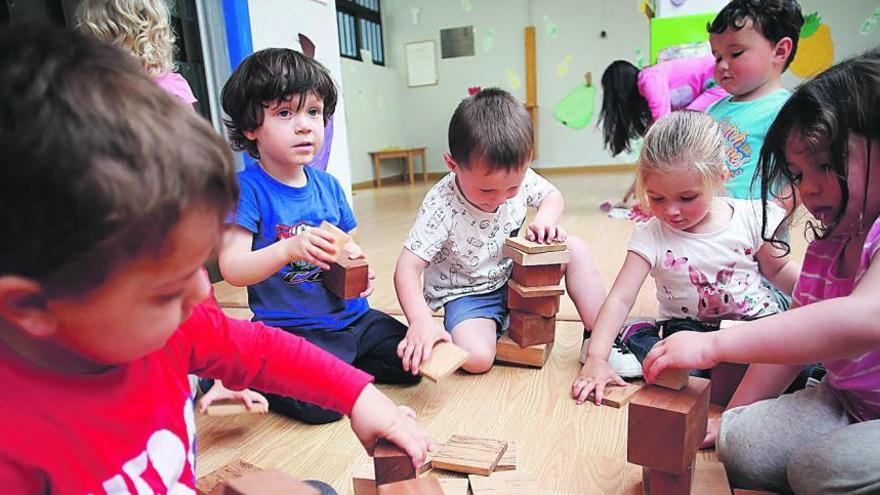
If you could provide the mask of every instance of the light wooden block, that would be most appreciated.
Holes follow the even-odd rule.
[[[330,264],[330,269],[323,272],[323,283],[326,288],[342,299],[350,299],[359,297],[368,287],[368,278],[369,268],[367,262],[363,259],[351,259],[345,256],[339,258],[336,262]]]
[[[510,237],[505,240],[505,245],[512,247],[528,254],[536,254],[540,253],[562,251],[566,250],[566,244],[563,242],[540,243],[528,240],[522,237]]]
[[[688,385],[689,370],[685,369],[681,369],[667,368],[657,375],[652,385],[658,386],[674,390],[680,390]]]
[[[494,470],[507,448],[507,441],[481,438],[462,435],[453,435],[446,443],[439,452],[432,456],[431,466],[435,469],[442,469],[457,472],[487,476]]]
[[[696,454],[706,434],[708,415],[709,380],[690,376],[688,385],[681,390],[677,391],[649,385],[642,388],[630,399],[628,416],[627,458],[628,462],[674,474],[683,474],[693,464]]]
[[[732,490],[724,466],[721,462],[701,459],[697,458],[695,463],[693,479],[693,493],[704,495],[732,495]]]
[[[318,228],[329,231],[333,235],[335,239],[333,243],[337,250],[337,258],[345,256],[344,248],[350,240],[350,236],[345,232],[334,225],[326,221],[322,221]]]
[[[400,481],[381,485],[378,486],[378,495],[445,495],[442,486],[437,478],[428,476],[426,477]]]
[[[499,362],[539,368],[543,367],[548,359],[551,352],[553,344],[540,344],[527,347],[522,347],[510,338],[508,333],[504,333],[498,340],[496,344],[496,361]]]
[[[507,472],[493,473],[488,477],[469,475],[471,490],[474,495],[533,495],[539,492],[539,486],[535,477],[527,472],[521,471],[505,471]]]
[[[614,408],[620,408],[629,403],[633,395],[641,389],[642,385],[629,383],[624,386],[618,386],[609,384],[605,386],[602,404]],[[595,401],[594,393],[591,392],[587,400],[590,401]]]
[[[434,347],[427,362],[422,362],[419,368],[421,374],[435,383],[444,377],[449,375],[459,368],[467,361],[469,354],[466,350],[450,342],[439,342]]]
[[[263,414],[268,412],[268,405],[264,403],[253,402],[251,409],[248,409],[244,402],[237,400],[223,400],[209,405],[205,413],[209,416],[225,416],[245,414]]]
[[[547,265],[553,264],[568,263],[570,260],[570,251],[566,250],[532,254],[525,253],[508,245],[504,245],[502,249],[502,254],[512,259],[514,263],[524,266]]]
[[[375,479],[377,486],[404,480],[413,479],[417,477],[416,470],[412,463],[412,459],[401,449],[394,444],[384,439],[379,439],[376,444],[373,456]]]
[[[525,287],[555,286],[560,284],[564,272],[562,264],[531,266],[525,266],[514,264],[512,271],[512,279],[521,285]]]
[[[266,470],[247,474],[241,477],[226,482],[222,495],[320,495],[320,491],[314,487],[296,479],[284,472],[277,470]]]
[[[559,311],[560,303],[560,296],[536,297],[523,297],[509,286],[508,291],[508,308],[512,310],[516,310],[548,317],[556,316]]]
[[[507,448],[495,468],[494,472],[508,471],[517,469],[517,456],[516,443],[513,441],[508,441]]]
[[[439,480],[442,488],[445,495],[468,495],[469,491],[469,481],[465,478],[445,478]]]
[[[549,318],[534,314],[511,310],[509,314],[509,322],[508,333],[509,337],[522,347],[527,347],[532,345],[543,344],[554,342],[555,338],[556,318],[552,317]]]
[[[643,493],[646,495],[690,495],[694,486],[694,469],[691,465],[684,473],[678,474],[669,473],[655,469],[643,468]],[[702,492],[695,491],[692,493],[702,495]]]
[[[237,478],[249,473],[260,471],[260,468],[250,463],[237,459],[196,480],[196,489],[199,495],[207,495],[211,494],[215,488],[221,487],[222,484],[232,479]],[[223,488],[219,488],[217,493],[221,492]]]
[[[563,285],[532,287],[525,287],[513,280],[508,280],[508,287],[523,297],[528,298],[556,296],[561,296],[565,291]]]
[[[710,403],[726,407],[736,391],[748,368],[748,364],[721,362],[711,369],[710,376],[711,382]]]

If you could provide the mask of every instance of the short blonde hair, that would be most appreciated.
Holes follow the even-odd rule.
[[[715,194],[722,188],[727,176],[727,168],[724,162],[727,147],[725,138],[719,125],[712,117],[702,112],[690,111],[677,111],[669,114],[653,124],[645,136],[637,167],[636,180],[636,195],[643,204],[648,205],[648,200],[645,187],[645,177],[650,173],[668,174],[684,168],[693,169],[699,172],[703,188]]]
[[[155,77],[171,72],[175,69],[173,58],[174,50],[174,36],[170,24],[170,16],[165,0],[82,0],[76,11],[77,29],[95,36],[102,40],[124,48],[138,58],[149,75]]]

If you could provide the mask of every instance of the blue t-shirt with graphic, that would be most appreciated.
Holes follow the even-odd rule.
[[[238,174],[241,192],[235,222],[254,234],[252,250],[256,251],[281,239],[297,235],[326,221],[347,232],[356,227],[356,220],[339,183],[333,176],[310,167],[303,167],[308,183],[302,188],[291,187],[276,180],[258,165],[250,165]],[[274,326],[292,326],[308,330],[340,330],[370,310],[365,298],[343,300],[325,288],[322,282],[323,272],[317,267],[305,261],[297,261],[288,264],[266,280],[248,287],[249,304],[255,319]]]
[[[768,129],[791,94],[788,90],[781,88],[755,100],[740,102],[732,102],[732,96],[721,99],[706,111],[720,123],[728,144],[727,155],[725,161],[730,174],[726,187],[731,197],[739,199],[760,199],[760,179],[751,183],[756,172],[761,148],[764,142]]]

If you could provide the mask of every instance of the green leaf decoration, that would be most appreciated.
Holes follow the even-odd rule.
[[[800,32],[800,38],[807,38],[814,34],[819,27],[821,23],[821,18],[818,12],[813,12],[806,17],[803,25]]]
[[[561,100],[557,104],[554,108],[554,116],[559,122],[568,127],[574,129],[582,129],[588,125],[593,114],[595,95],[595,87],[581,83]]]

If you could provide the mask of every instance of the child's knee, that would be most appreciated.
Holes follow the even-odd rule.
[[[466,362],[461,368],[468,372],[476,374],[483,373],[489,370],[494,362],[495,354],[494,349],[479,349],[477,350],[468,350],[469,354],[468,360]]]

